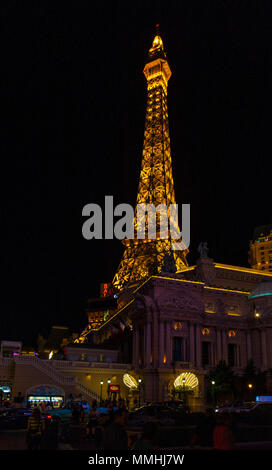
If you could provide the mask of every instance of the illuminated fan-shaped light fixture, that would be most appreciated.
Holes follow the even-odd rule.
[[[138,386],[137,380],[132,376],[128,374],[124,374],[123,379],[124,384],[129,388],[137,388]]]
[[[198,378],[192,373],[188,372],[184,372],[177,377],[174,382],[174,387],[176,388],[184,386],[185,387],[188,389],[193,389],[197,387],[199,383]]]

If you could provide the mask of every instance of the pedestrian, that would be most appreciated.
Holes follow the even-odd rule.
[[[55,450],[58,448],[59,426],[59,421],[57,417],[56,416],[52,416],[52,418],[46,423],[41,442],[41,449]]]
[[[35,407],[33,410],[31,415],[28,420],[27,429],[27,440],[28,450],[36,450],[40,448],[41,439],[42,437],[42,433],[44,429],[44,422],[43,422],[41,413],[38,407]]]
[[[96,405],[93,405],[87,417],[87,422],[86,433],[89,438],[90,436],[90,438],[95,436],[95,430],[98,424],[99,414],[98,410]]]
[[[213,445],[214,449],[219,450],[230,450],[234,448],[234,435],[231,428],[232,422],[230,414],[225,412],[223,412],[218,414],[216,424],[214,428],[213,435]]]
[[[24,398],[21,393],[22,392],[18,392],[18,394],[14,399],[13,404],[15,407],[16,408],[21,408],[23,403]]]
[[[205,447],[213,447],[213,433],[215,425],[215,420],[214,413],[212,409],[207,409],[204,416],[203,417],[197,427],[192,439],[191,445],[197,445]]]
[[[100,414],[98,410],[97,411],[97,406],[98,405],[94,404],[88,415],[87,419],[87,423],[86,432],[88,438],[93,440],[96,449],[99,449],[101,441],[102,431],[101,432],[101,427],[99,424],[99,420]]]
[[[85,415],[84,406],[83,408],[82,402],[79,407],[80,419],[80,423],[84,423]]]
[[[125,428],[128,418],[128,413],[126,409],[119,408],[114,414],[113,421],[108,424],[104,429],[102,436],[102,444],[101,446],[103,450],[128,450],[128,437]]]
[[[72,411],[71,420],[73,424],[80,424],[80,410],[79,406],[75,403],[72,406]]]

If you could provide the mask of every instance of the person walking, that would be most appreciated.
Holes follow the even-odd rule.
[[[207,409],[204,416],[203,417],[197,427],[193,436],[191,443],[192,446],[211,447],[213,447],[213,433],[215,425],[215,420],[214,413],[212,409]]]
[[[59,432],[59,422],[57,417],[56,416],[52,416],[51,420],[46,423],[41,442],[41,449],[55,450],[58,448]]]
[[[41,413],[38,407],[37,407],[35,408],[34,408],[31,415],[28,420],[27,429],[27,442],[28,450],[36,450],[40,448],[42,433],[44,429],[44,422],[43,422]]]
[[[104,429],[102,437],[102,441],[101,446],[103,450],[128,450],[128,437],[125,428],[128,418],[128,413],[126,409],[119,408],[114,414],[113,421],[108,424]]]
[[[95,431],[98,424],[99,414],[98,410],[96,405],[93,405],[92,408],[89,413],[87,418],[87,422],[86,433],[89,438],[94,438],[95,434]]]
[[[234,435],[231,428],[232,423],[231,416],[227,413],[223,412],[218,414],[217,418],[217,422],[214,428],[213,435],[213,445],[214,449],[219,450],[232,450],[234,447]]]

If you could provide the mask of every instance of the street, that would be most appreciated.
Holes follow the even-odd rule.
[[[26,441],[26,430],[2,430],[0,433],[0,450],[27,450]],[[71,442],[71,446],[66,446],[61,444],[59,450],[66,450],[71,447],[71,450],[94,450],[91,442],[86,439],[79,438],[81,433],[76,432],[72,434],[75,436],[74,440],[72,436]],[[259,442],[237,443],[235,445],[235,450],[261,450],[272,450],[272,441],[257,441]],[[185,446],[181,447],[169,448],[163,450],[171,451],[180,450],[189,450],[191,451],[212,450],[210,449],[197,446]]]

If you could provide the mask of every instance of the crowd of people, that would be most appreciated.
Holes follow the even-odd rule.
[[[27,431],[27,446],[29,450],[42,449],[59,449],[72,448],[73,442],[69,439],[70,425],[79,426],[89,443],[91,448],[98,450],[126,450],[130,449],[141,450],[153,450],[159,448],[159,432],[158,425],[154,422],[146,422],[143,426],[141,436],[133,441],[129,439],[126,427],[129,415],[128,408],[128,402],[121,399],[105,400],[99,403],[95,399],[89,409],[84,408],[81,402],[69,401],[71,411],[69,426],[63,427],[57,417],[52,415],[50,420],[45,419],[46,412],[52,410],[51,402],[41,402],[35,405],[28,420]],[[234,448],[235,434],[235,427],[230,414],[225,412],[215,414],[213,409],[207,409],[197,425],[190,444],[191,448],[204,447],[217,450],[230,450]],[[17,407],[21,405],[21,396],[19,395],[11,406]]]
[[[93,402],[92,408],[88,414],[87,421],[86,433],[88,437],[94,440],[96,449],[115,450],[113,449],[124,450],[128,449],[143,450],[155,450],[159,448],[159,429],[157,423],[153,422],[146,422],[143,426],[141,436],[132,443],[129,444],[126,430],[126,426],[128,419],[128,412],[124,403],[119,403],[116,411],[114,411],[112,402],[108,403],[108,411],[107,418],[103,424],[99,420],[99,414],[96,402]],[[202,419],[196,428],[191,443],[191,447],[204,447],[217,450],[230,450],[234,448],[235,437],[235,426],[229,413],[223,412],[216,415],[212,409],[207,409]]]

